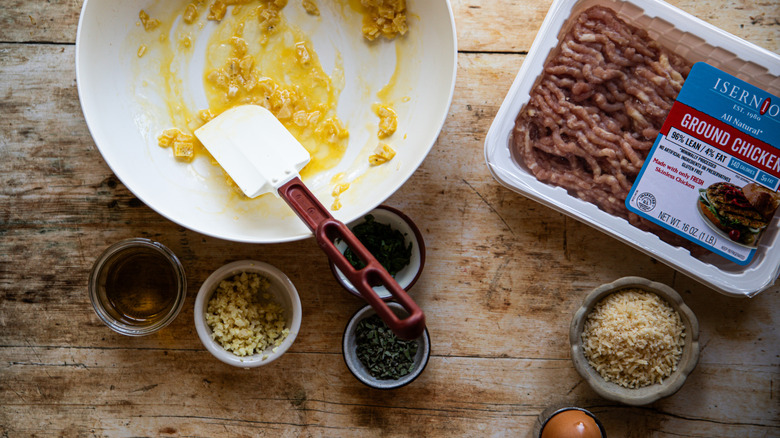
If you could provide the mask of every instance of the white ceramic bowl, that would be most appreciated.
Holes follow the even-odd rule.
[[[304,11],[300,1],[290,1],[282,12],[288,21],[308,34],[325,72],[336,78],[343,76],[344,87],[339,98],[338,115],[350,132],[348,147],[340,162],[303,180],[326,207],[333,205],[334,180],[351,185],[338,199],[343,206],[332,214],[345,224],[359,218],[389,197],[414,173],[432,148],[448,113],[454,89],[457,66],[457,43],[452,9],[448,0],[408,1],[408,33],[400,39],[366,42],[361,33],[362,16],[351,9],[346,2],[319,2],[320,16],[315,18]],[[310,231],[281,199],[269,194],[252,200],[241,199],[225,185],[223,173],[204,156],[197,156],[191,164],[173,159],[170,148],[159,148],[156,137],[173,123],[158,87],[160,66],[149,65],[157,52],[151,49],[141,58],[137,56],[140,44],[135,36],[148,37],[159,33],[144,33],[138,19],[141,8],[154,16],[179,3],[149,0],[87,0],[83,3],[76,40],[76,76],[80,101],[89,130],[103,158],[123,184],[148,206],[176,223],[206,235],[239,242],[266,243],[292,241],[312,236]],[[204,43],[217,24],[200,18],[203,23],[191,27],[193,46],[174,63],[179,72],[182,100],[195,110],[204,108]],[[382,166],[369,166],[368,157],[377,147],[377,117],[370,107],[379,100],[377,93],[389,84],[393,91],[384,99],[392,104],[398,116],[398,130],[384,141],[393,147],[397,156]],[[173,32],[166,41],[178,41],[179,33]]]
[[[678,391],[697,364],[699,356],[699,330],[697,318],[675,290],[663,284],[639,277],[625,277],[594,289],[585,299],[582,305],[575,313],[570,326],[570,340],[572,360],[578,372],[599,395],[607,399],[635,406],[645,405],[671,395]],[[654,293],[666,301],[680,316],[685,328],[685,344],[676,370],[661,383],[638,388],[627,388],[605,380],[588,362],[583,350],[581,337],[588,314],[601,299],[613,293],[626,288],[635,288]]]
[[[251,260],[243,260],[230,263],[218,269],[208,277],[201,287],[196,298],[194,312],[194,319],[197,333],[201,341],[208,351],[218,359],[227,364],[239,367],[256,367],[269,364],[283,355],[295,341],[301,325],[302,313],[300,298],[294,285],[284,273],[270,264]],[[220,282],[242,272],[258,273],[269,279],[270,283],[269,291],[273,296],[275,301],[285,309],[286,328],[289,329],[289,333],[282,343],[275,351],[270,347],[263,352],[249,356],[238,356],[226,350],[210,337],[212,332],[206,321],[206,310],[208,302],[216,288]]]
[[[412,242],[412,254],[409,265],[397,272],[394,278],[404,290],[408,291],[416,283],[422,272],[425,262],[425,242],[419,229],[409,217],[397,209],[384,205],[380,206],[368,213],[374,217],[376,222],[389,225],[395,230],[400,231],[405,238],[405,246]],[[330,261],[330,267],[335,277],[347,291],[357,296],[362,297],[360,293],[332,261]],[[381,299],[386,300],[392,299],[390,292],[383,286],[378,286],[373,288]],[[365,222],[365,217],[348,224],[348,228],[352,229],[356,226]],[[343,241],[335,246],[343,253],[347,247]]]
[[[408,374],[396,380],[384,380],[373,377],[368,370],[357,357],[356,330],[358,323],[362,320],[376,314],[372,306],[365,306],[356,312],[350,320],[343,335],[342,345],[344,360],[350,372],[362,383],[370,387],[380,389],[394,389],[407,385],[419,377],[426,367],[431,353],[431,342],[427,327],[420,337],[416,339],[418,349],[414,359],[415,364],[413,370]],[[409,314],[400,304],[389,301],[388,305],[394,313],[400,317],[405,317]]]

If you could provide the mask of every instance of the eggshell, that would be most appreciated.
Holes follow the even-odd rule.
[[[580,410],[574,409],[570,409],[558,413],[551,417],[545,424],[540,436],[540,438],[602,438],[603,436],[599,427],[593,417]]]

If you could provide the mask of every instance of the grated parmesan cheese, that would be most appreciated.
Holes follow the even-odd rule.
[[[585,356],[592,367],[606,380],[628,388],[637,388],[664,382],[677,368],[684,347],[685,329],[679,315],[669,304],[656,294],[630,287],[611,294],[599,301],[587,317],[581,337]]]

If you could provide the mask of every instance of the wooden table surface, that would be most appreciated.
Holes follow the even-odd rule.
[[[611,437],[780,437],[780,304],[776,289],[746,300],[723,296],[603,234],[500,186],[489,174],[483,160],[483,139],[551,3],[547,0],[453,0],[459,42],[458,75],[454,99],[441,135],[421,167],[386,203],[407,212],[421,227],[427,244],[427,265],[412,294],[427,314],[434,353],[423,376],[405,388],[385,392],[364,387],[348,372],[341,354],[341,336],[348,319],[364,303],[340,289],[313,240],[271,245],[238,244],[207,237],[168,221],[134,197],[105,165],[87,129],[78,100],[74,66],[76,29],[82,1],[0,0],[0,436],[528,436],[538,415],[548,406],[564,402],[590,409],[603,421]],[[639,275],[676,287],[700,320],[701,356],[697,367],[678,394],[647,406],[631,407],[603,400],[575,372],[568,349],[568,328],[573,312],[592,288],[626,275]],[[199,286],[212,271],[227,262],[247,258],[268,261],[285,270],[300,291],[304,316],[301,331],[291,350],[276,363],[256,369],[235,369],[216,360],[200,345],[193,322],[193,302]],[[134,338],[114,334],[96,317],[87,295],[87,279],[92,262],[110,244],[128,237],[148,237],[168,245],[182,260],[190,284],[184,310],[170,326],[151,336]],[[775,52],[780,49],[778,0],[675,0],[671,3],[725,30]]]

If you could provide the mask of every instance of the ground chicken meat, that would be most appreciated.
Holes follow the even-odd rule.
[[[625,200],[691,67],[689,62],[663,48],[642,30],[631,26],[618,18],[612,10],[602,7],[592,7],[579,15],[547,63],[537,86],[532,90],[529,101],[518,115],[512,137],[513,157],[523,164],[541,181],[563,187],[575,196],[592,203],[609,213],[625,218],[644,229],[651,226],[626,210]]]

